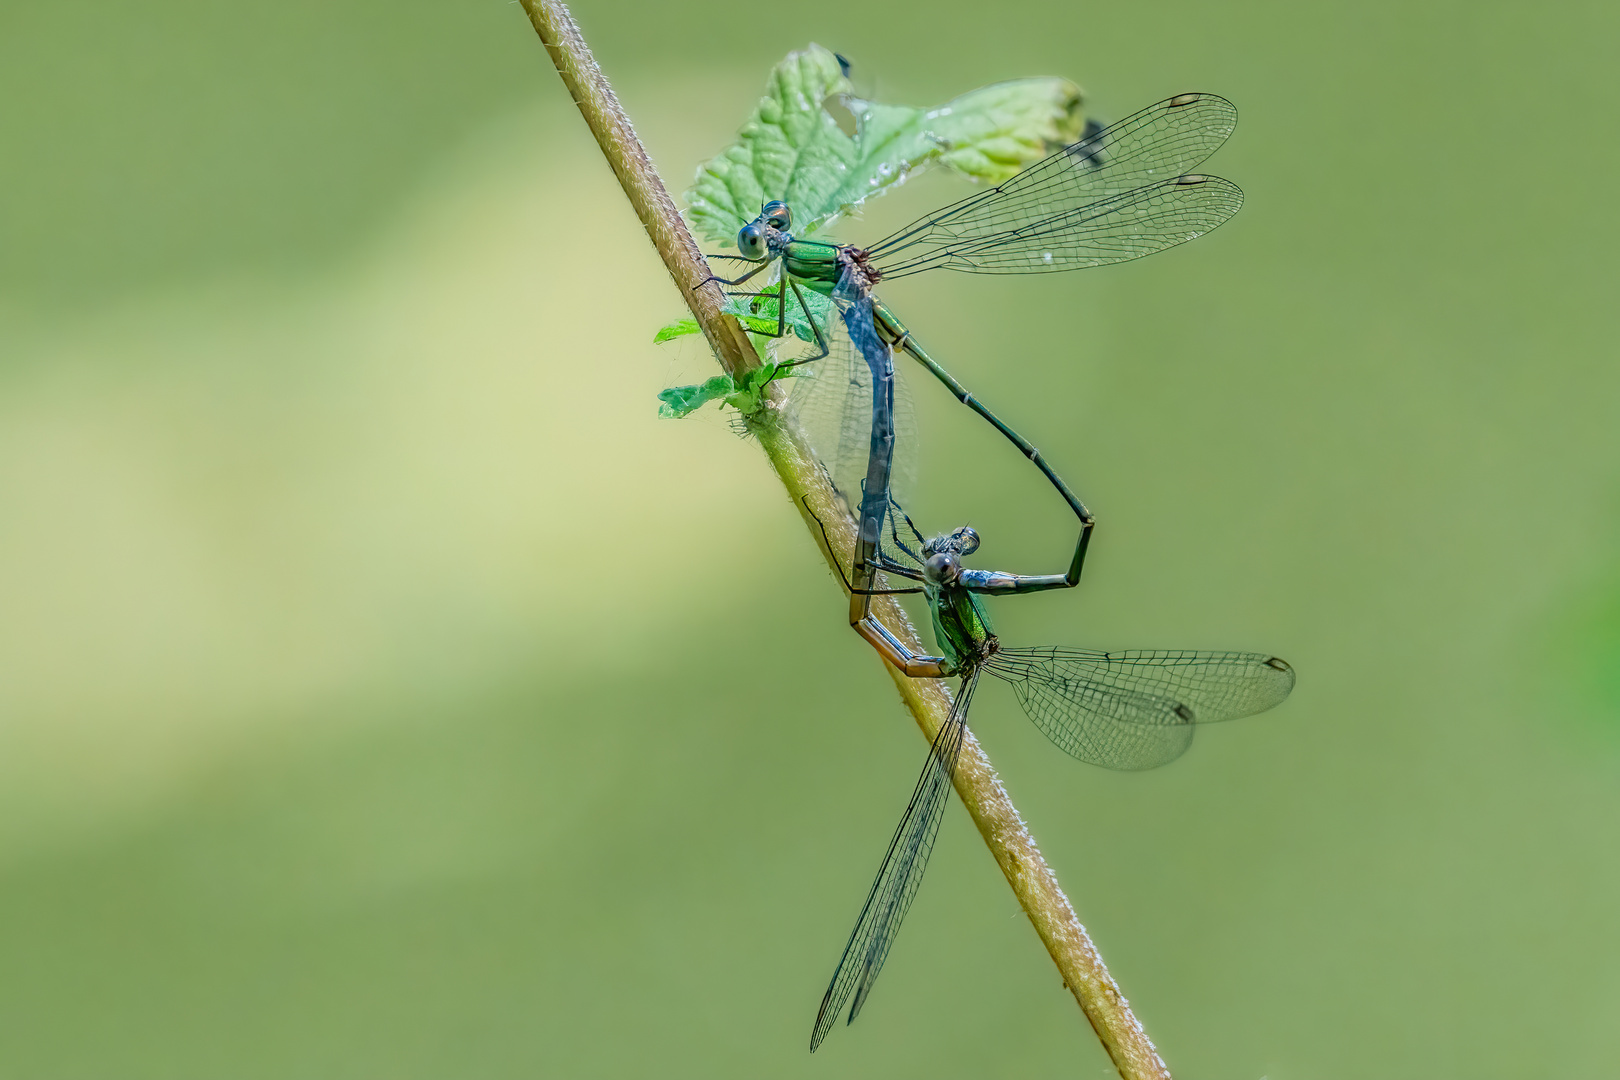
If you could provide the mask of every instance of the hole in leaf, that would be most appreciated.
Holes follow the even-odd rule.
[[[843,133],[853,138],[857,130],[856,118],[844,102],[842,95],[831,95],[822,101],[822,108],[831,115]]]

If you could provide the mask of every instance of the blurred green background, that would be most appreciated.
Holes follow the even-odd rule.
[[[714,372],[700,348],[649,343],[683,307],[518,7],[505,3],[157,0],[137,6],[13,3],[0,8],[0,862],[0,1074],[19,1077],[1108,1076],[1110,1067],[962,811],[950,810],[929,876],[862,1020],[805,1054],[813,1012],[924,750],[762,455],[716,420],[657,421],[655,391]],[[1246,188],[1243,214],[1198,244],[1121,268],[1023,281],[941,274],[895,283],[888,298],[957,374],[1032,436],[1100,515],[1085,588],[998,606],[1002,636],[1020,643],[1270,649],[1296,664],[1299,689],[1277,712],[1203,733],[1186,758],[1152,774],[1116,775],[1074,763],[1047,744],[1000,687],[980,695],[974,724],[1125,991],[1178,1077],[1609,1077],[1620,1049],[1620,559],[1614,170],[1613,5],[1241,4],[862,3],[821,9],[580,0],[576,14],[672,188],[731,138],[779,56],[812,40],[845,53],[869,96],[927,105],[996,79],[1047,73],[1077,79],[1105,121],[1183,89],[1225,93],[1243,112],[1237,135],[1207,166]],[[928,528],[971,520],[986,537],[980,564],[1043,571],[1066,560],[1071,526],[1016,455],[919,386],[930,474],[973,490],[919,496]],[[844,235],[866,239],[963,189],[929,177],[872,206]]]

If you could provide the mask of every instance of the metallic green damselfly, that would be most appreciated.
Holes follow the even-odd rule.
[[[965,527],[924,542],[897,506],[891,520],[904,523],[911,536],[894,536],[895,550],[916,552],[914,556],[878,556],[881,571],[920,581],[920,589],[869,592],[921,591],[927,596],[940,657],[910,656],[916,670],[959,678],[952,710],[934,738],[921,773],[818,1009],[809,1048],[814,1052],[848,1004],[847,1023],[860,1013],[922,879],[949,797],[956,765],[966,736],[967,714],[983,672],[1009,684],[1028,717],[1061,749],[1082,761],[1120,770],[1147,770],[1173,761],[1189,747],[1196,725],[1246,717],[1274,707],[1287,697],[1295,682],[1294,670],[1282,659],[1261,653],[1148,650],[1103,652],[1052,646],[1023,648],[1001,645],[981,597],[1022,591],[1019,575],[965,568],[960,560],[978,547],[977,532]]]
[[[739,278],[705,280],[737,286],[778,262],[782,273],[775,289],[745,295],[772,298],[778,323],[772,336],[786,335],[790,294],[804,315],[817,346],[815,354],[778,364],[782,371],[828,356],[831,320],[819,321],[803,290],[831,297],[842,314],[858,304],[860,325],[848,329],[872,367],[873,410],[884,410],[883,394],[892,402],[892,364],[883,369],[869,343],[859,340],[868,326],[883,344],[906,352],[975,412],[985,418],[1039,468],[1077,516],[1081,529],[1067,572],[1027,579],[1025,591],[1077,585],[1095,518],[1029,442],[991,412],[930,356],[911,332],[872,291],[877,282],[935,269],[994,274],[1055,272],[1127,261],[1194,239],[1230,218],[1242,206],[1241,190],[1222,178],[1189,172],[1223,144],[1236,124],[1236,107],[1217,94],[1189,93],[1166,99],[1062,149],[1004,183],[958,201],[865,248],[794,238],[790,207],[772,201],[738,233],[739,258],[761,264]],[[869,476],[863,484],[850,621],[888,660],[906,669],[892,637],[868,617],[860,590],[870,587],[871,560],[882,532],[888,485],[875,425]]]

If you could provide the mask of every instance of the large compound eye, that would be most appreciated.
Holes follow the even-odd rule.
[[[755,260],[764,259],[766,252],[763,231],[756,223],[750,223],[740,230],[737,237],[737,244],[739,251],[744,257]]]
[[[930,556],[925,560],[924,567],[925,575],[929,580],[948,584],[955,580],[958,572],[957,558],[953,554],[946,552],[940,552]]]
[[[763,207],[761,215],[773,228],[785,231],[791,228],[791,212],[786,203],[779,201],[770,201]]]
[[[956,531],[955,536],[958,552],[962,555],[970,555],[980,547],[980,539],[975,530],[968,526],[964,526]]]

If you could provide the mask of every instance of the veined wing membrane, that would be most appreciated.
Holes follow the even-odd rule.
[[[1211,93],[1190,93],[1175,96],[1149,106],[1089,136],[1010,178],[995,189],[1005,197],[1023,197],[1053,187],[1083,198],[1097,198],[1192,171],[1217,150],[1235,130],[1237,109],[1228,99]],[[970,212],[958,211],[959,219],[983,220],[994,215],[982,210]],[[972,200],[965,199],[944,211],[948,215]]]
[[[936,736],[916,786],[818,1011],[810,1046],[813,1053],[835,1022],[853,993],[847,1023],[859,1014],[880,970],[922,878],[952,789],[952,778],[964,739],[965,719],[977,680],[976,674],[963,682],[949,717]]]
[[[1293,668],[1280,659],[1257,653],[1183,651],[1141,651],[1101,652],[1058,647],[1003,648],[985,663],[986,670],[1009,683],[1030,719],[1060,748],[1083,761],[1120,770],[1146,770],[1174,760],[1190,745],[1195,724],[1230,720],[1262,712],[1285,700],[1295,683]]]
[[[1030,223],[1045,220],[1090,203],[1109,200],[1128,191],[1188,175],[1226,140],[1236,125],[1236,107],[1218,95],[1193,92],[1164,100],[1061,150],[996,187],[968,197],[931,214],[867,248],[886,276],[896,276],[939,265],[928,258],[932,253],[957,244],[1012,234]],[[1072,268],[1092,262],[1064,266],[1047,264],[1026,266],[1025,272]]]
[[[847,511],[858,520],[870,462],[873,420],[873,378],[870,365],[852,340],[840,306],[827,321],[828,357],[794,370],[789,403]],[[906,557],[921,544],[894,499],[907,499],[915,484],[917,468],[917,440],[914,408],[906,379],[895,373],[892,415],[894,443],[889,480],[889,511],[883,526],[880,550],[892,559],[921,568],[916,556]],[[851,565],[853,552],[835,552],[846,567]]]
[[[993,274],[1057,272],[1128,261],[1190,241],[1218,227],[1241,209],[1243,192],[1229,180],[1204,174],[1186,174],[1081,204],[1067,203],[1035,206],[1005,230],[955,235],[945,229],[903,252],[903,261],[881,267],[884,277],[893,278],[938,268]]]

